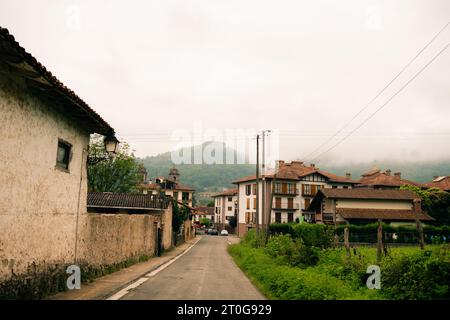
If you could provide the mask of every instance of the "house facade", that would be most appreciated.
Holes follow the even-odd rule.
[[[237,218],[238,208],[238,189],[234,188],[232,189],[228,189],[220,193],[215,194],[211,197],[214,199],[214,218],[215,226],[220,229],[223,229],[229,226],[229,220],[233,217]]]
[[[262,227],[270,218],[270,223],[282,223],[298,221],[314,222],[315,214],[309,208],[310,203],[317,192],[324,188],[341,188],[350,189],[358,182],[351,179],[350,173],[343,177],[321,170],[313,164],[307,165],[299,161],[293,161],[287,164],[283,161],[279,161],[277,170],[273,172],[269,172],[262,176],[259,181],[258,194],[259,192],[260,205],[258,209],[259,215],[259,222]],[[232,182],[237,185],[238,193],[238,233],[241,237],[250,229],[256,227],[256,183],[255,176],[249,176]],[[265,203],[266,211],[266,218],[262,214],[262,203]]]
[[[310,206],[311,210],[315,211],[316,215],[315,219],[317,223],[331,224],[362,223],[368,223],[376,221],[380,219],[387,222],[414,222],[416,218],[422,221],[429,221],[434,219],[422,212],[421,205],[421,200],[419,196],[410,190],[400,190],[366,189],[356,188],[354,189],[321,189],[314,198]]]
[[[0,135],[2,139],[0,146],[0,178],[2,182],[0,194],[0,261],[0,280],[7,278],[13,274],[17,275],[25,273],[34,265],[37,269],[44,269],[47,265],[73,262],[78,259],[77,244],[79,236],[77,225],[80,217],[87,212],[87,159],[90,134],[97,133],[105,136],[114,135],[114,129],[72,91],[66,87],[30,54],[25,51],[8,31],[0,27]]]
[[[173,199],[186,205],[192,208],[193,204],[193,195],[195,190],[189,186],[180,183],[180,175],[178,170],[174,165],[170,170],[167,177],[156,177],[155,182],[145,181],[141,186],[144,194],[163,195],[172,197]]]
[[[213,207],[204,206],[200,206],[195,208],[194,218],[194,222],[200,222],[201,219],[205,218],[209,219],[212,223],[214,223],[215,215],[215,208]]]

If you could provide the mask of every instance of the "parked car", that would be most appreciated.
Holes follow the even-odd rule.
[[[220,235],[223,236],[228,236],[228,231],[224,229],[224,230],[221,231]]]
[[[209,229],[208,232],[209,235],[219,235],[219,234],[218,230],[214,229]]]

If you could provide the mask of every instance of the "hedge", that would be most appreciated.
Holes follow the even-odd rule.
[[[269,228],[271,235],[280,234],[289,234],[295,239],[301,239],[306,246],[311,246],[325,248],[331,246],[333,239],[333,235],[334,233],[333,228],[322,224],[308,224],[304,223],[300,224],[294,224],[278,223],[276,224],[271,224]]]

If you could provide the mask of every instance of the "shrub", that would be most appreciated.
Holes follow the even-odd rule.
[[[277,262],[286,263],[292,266],[298,266],[303,267],[316,265],[319,260],[319,254],[316,248],[304,245],[301,240],[294,241],[288,233],[287,235],[276,235],[271,237],[268,242],[265,248],[265,253],[269,255],[269,256],[278,260]]]
[[[288,223],[273,223],[269,225],[269,228],[270,234],[274,235],[277,234],[292,234],[293,232],[292,224]]]
[[[304,245],[325,248],[330,247],[333,243],[333,228],[325,225],[317,224],[308,224],[304,223],[302,224],[294,225],[293,230],[294,238],[301,239]]]
[[[251,247],[256,248],[264,246],[265,242],[265,233],[264,231],[260,231],[259,235],[256,234],[256,230],[254,229],[250,229],[245,235],[242,239],[242,243],[246,245]]]
[[[450,260],[448,252],[440,253],[434,253],[428,250],[402,255],[385,263],[382,270],[382,289],[389,298],[394,299],[423,299],[450,298],[449,288],[450,280]]]

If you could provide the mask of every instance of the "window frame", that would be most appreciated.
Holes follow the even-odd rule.
[[[72,159],[73,149],[73,145],[67,141],[60,138],[58,138],[56,156],[56,161],[55,168],[68,173],[70,172],[70,163]],[[58,156],[60,147],[65,148],[66,154],[65,152],[64,162],[62,163],[58,161]]]

